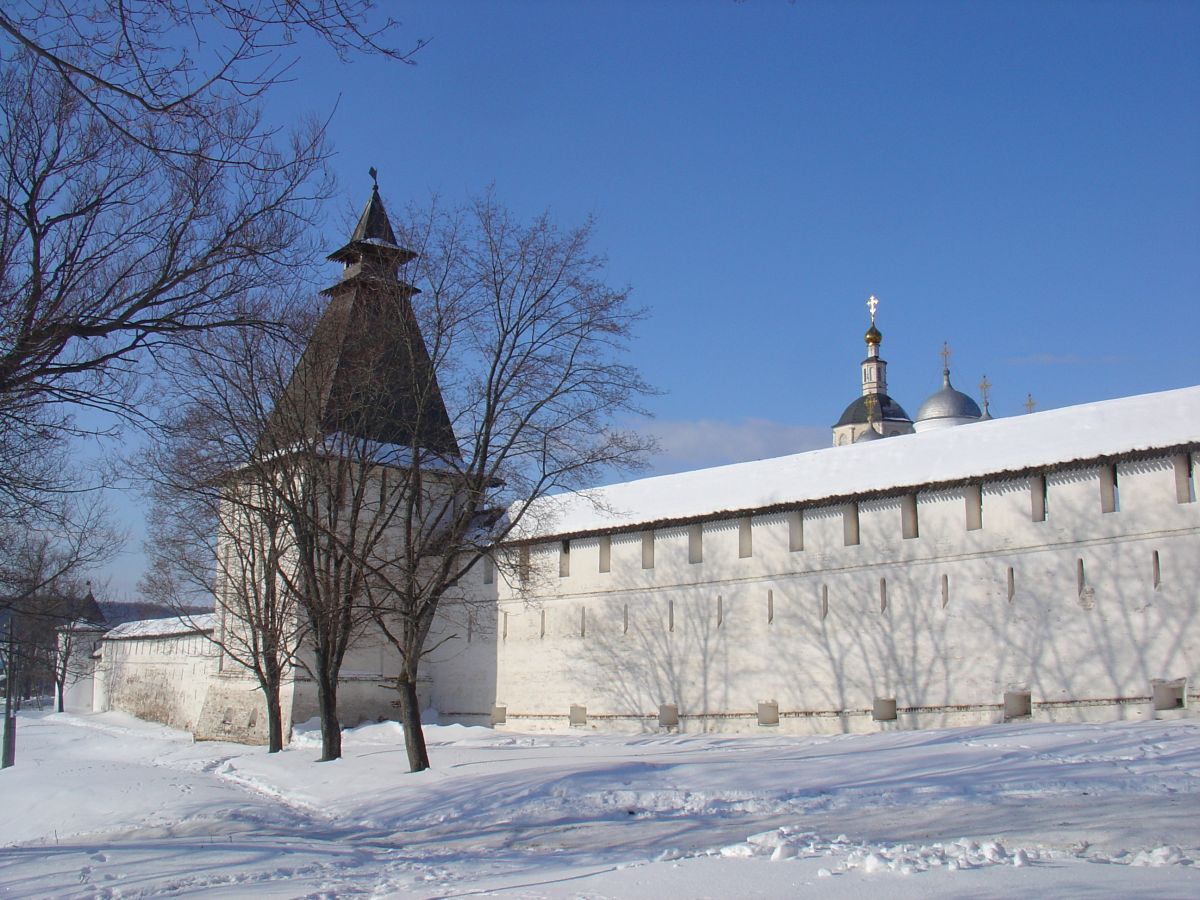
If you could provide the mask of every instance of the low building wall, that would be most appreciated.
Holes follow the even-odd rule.
[[[218,670],[219,650],[205,635],[212,629],[211,616],[198,616],[191,620],[169,619],[139,621],[119,626],[105,635],[101,647],[101,657],[97,668],[94,707],[96,711],[120,710],[140,718],[191,731],[195,730],[212,680]]]

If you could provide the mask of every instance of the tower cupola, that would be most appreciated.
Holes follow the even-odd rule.
[[[887,393],[887,363],[879,354],[883,336],[875,323],[879,300],[871,295],[866,304],[870,314],[870,324],[864,336],[868,356],[861,362],[861,395],[846,408],[838,422],[833,428],[834,446],[854,443],[868,431],[874,432],[877,438],[912,432],[912,423],[907,414]]]
[[[342,279],[347,280],[362,275],[394,279],[399,267],[415,258],[417,254],[399,245],[379,193],[376,170],[373,166],[369,171],[373,182],[372,193],[358,220],[348,243],[329,255],[327,259],[343,263]]]

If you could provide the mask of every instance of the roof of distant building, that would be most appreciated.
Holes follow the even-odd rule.
[[[105,640],[152,638],[179,636],[212,632],[217,625],[217,616],[213,613],[197,615],[170,617],[129,622],[120,625],[107,632],[105,636]]]

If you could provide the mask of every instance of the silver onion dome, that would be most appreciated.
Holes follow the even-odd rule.
[[[981,410],[971,397],[953,388],[950,382],[949,369],[944,369],[943,374],[943,385],[941,389],[929,397],[920,407],[914,422],[918,430],[922,430],[921,425],[927,428],[948,425],[964,424],[969,421],[979,421],[982,417]]]

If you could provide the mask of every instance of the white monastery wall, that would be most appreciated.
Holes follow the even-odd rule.
[[[1152,709],[1153,682],[1185,679],[1194,699],[1200,654],[1200,503],[1178,501],[1173,458],[1160,456],[1117,463],[1116,510],[1104,513],[1105,463],[1048,471],[1045,521],[1034,521],[1038,476],[1007,477],[857,501],[858,544],[853,544],[854,504],[839,504],[746,517],[700,522],[700,549],[696,522],[655,530],[651,548],[642,531],[593,536],[532,546],[525,590],[479,568],[473,590],[499,590],[496,622],[435,653],[433,703],[446,715],[483,721],[493,701],[513,727],[567,727],[573,707],[585,707],[587,726],[655,729],[661,705],[674,705],[685,729],[758,729],[760,704],[777,704],[780,728],[814,732],[1002,720],[1006,694],[1029,693],[1033,717],[1082,719],[1182,714]],[[915,496],[917,536],[904,538],[905,496]],[[895,700],[896,722],[872,720],[876,699]],[[975,497],[982,527],[970,528]],[[607,542],[610,572],[599,571]]]
[[[1078,720],[1192,715],[1200,696],[1200,506],[1196,499],[1196,454],[1200,441],[1200,388],[955,428],[600,489],[600,507],[578,497],[549,498],[562,514],[554,525],[498,549],[501,566],[485,559],[461,581],[465,599],[444,604],[428,643],[420,703],[446,720],[545,729],[591,728],[833,732],[964,724],[1021,718]],[[93,698],[97,709],[114,708],[195,731],[196,736],[265,741],[265,705],[252,677],[202,637],[153,632],[156,623],[132,623],[106,635]],[[397,656],[382,638],[365,628],[346,655],[339,684],[339,717],[345,726],[395,716]],[[315,684],[299,669],[282,694],[286,723],[304,721],[318,714]]]
[[[398,655],[387,641],[369,628],[362,628],[353,640],[344,657],[338,682],[337,708],[339,719],[344,727],[352,727],[362,723],[398,718],[398,697],[396,682],[400,668]],[[296,669],[290,682],[292,722],[301,723],[319,715],[319,703],[316,682],[309,677],[301,666]],[[427,676],[418,683],[418,696],[424,709],[430,702],[430,684]],[[311,648],[301,651],[312,663]]]
[[[94,707],[94,676],[90,673],[80,673],[80,674],[69,677],[63,693],[63,709],[68,712],[91,712]]]
[[[97,672],[96,711],[121,710],[141,718],[192,731],[196,729],[212,677],[217,673],[219,656],[214,645],[204,635],[188,634],[133,636],[129,637],[117,636],[119,628],[108,634],[103,643],[102,658]]]

